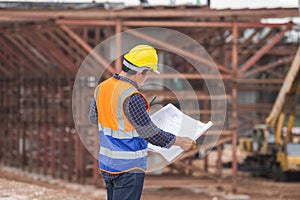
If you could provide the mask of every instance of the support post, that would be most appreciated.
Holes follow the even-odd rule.
[[[120,19],[119,19],[117,20],[116,21],[115,31],[116,35],[116,59],[117,57],[115,64],[115,69],[117,73],[120,73],[121,72],[122,62],[121,56],[122,50],[122,38],[121,34],[122,30],[122,23]]]
[[[232,92],[232,122],[231,126],[232,132],[232,186],[233,192],[237,192],[237,157],[236,153],[237,145],[237,94],[237,88],[238,58],[238,46],[237,42],[238,38],[238,27],[236,22],[233,22],[232,33],[233,38],[232,41]]]

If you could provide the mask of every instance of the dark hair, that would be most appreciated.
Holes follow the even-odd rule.
[[[133,75],[137,73],[136,71],[132,70],[123,64],[122,65],[122,70],[125,72],[130,75]],[[142,72],[142,73],[144,76],[147,72],[148,71],[150,70],[144,69]]]

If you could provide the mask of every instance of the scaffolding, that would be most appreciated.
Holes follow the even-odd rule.
[[[179,168],[184,166],[190,175],[197,171],[199,176],[211,178],[213,186],[222,176],[222,144],[232,143],[232,186],[235,191],[237,187],[237,137],[248,130],[256,123],[263,120],[272,107],[272,101],[266,94],[276,94],[280,88],[288,68],[299,44],[286,41],[287,37],[294,24],[290,22],[284,23],[261,23],[263,18],[299,17],[298,8],[216,10],[201,6],[153,7],[133,7],[111,10],[107,10],[102,6],[96,4],[85,9],[56,7],[52,9],[32,6],[28,8],[1,8],[0,13],[0,58],[0,85],[1,89],[0,112],[0,161],[5,165],[19,167],[26,170],[82,183],[91,181],[99,183],[99,178],[97,162],[84,147],[76,131],[90,126],[87,117],[89,107],[79,108],[83,123],[75,128],[72,116],[72,89],[77,71],[84,58],[102,41],[120,32],[141,27],[164,27],[186,34],[202,45],[210,54],[221,74],[226,90],[227,110],[225,125],[216,146],[217,157],[214,171],[209,170],[209,155],[205,157],[203,167],[193,165],[193,156],[199,152],[199,147],[187,153],[177,162],[170,166],[171,171],[180,172]],[[203,77],[194,73],[186,61],[178,59],[175,55],[167,54],[175,67],[183,75],[176,77],[171,74],[163,74],[159,77],[166,81],[171,81],[175,78],[185,78],[191,82],[196,81],[203,83]],[[174,45],[133,31],[135,36],[159,46],[178,51],[191,59],[200,59],[195,55],[184,51],[184,42]],[[92,61],[91,66],[101,66],[106,72],[106,77],[121,70],[121,58],[111,64],[97,53]],[[195,88],[197,98],[202,104],[201,112],[204,120],[210,119],[210,104],[211,98],[204,88]],[[168,91],[160,90],[145,90],[145,94],[149,97],[156,95],[161,98],[161,102],[176,102],[176,98]],[[255,101],[240,100],[238,95],[250,92],[255,92]],[[115,40],[116,52],[119,56],[122,48],[121,38]],[[90,101],[92,97],[89,92],[93,90],[91,86],[85,100]],[[191,109],[187,114],[194,115],[201,111]],[[82,85],[90,85],[90,80],[84,78]],[[186,91],[182,91],[181,98],[189,97]],[[87,134],[93,135],[95,130],[91,128]],[[181,70],[179,66],[184,66]]]

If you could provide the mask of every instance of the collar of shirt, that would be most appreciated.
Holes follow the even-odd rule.
[[[115,73],[113,77],[119,80],[123,81],[128,82],[134,86],[136,88],[138,88],[138,84],[134,81],[126,77],[122,76],[118,75],[120,74]]]

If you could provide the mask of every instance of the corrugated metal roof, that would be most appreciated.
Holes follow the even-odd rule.
[[[173,6],[143,6],[125,7],[123,3],[71,3],[21,2],[0,2],[0,20],[10,20],[27,18],[30,19],[40,20],[60,18],[73,19],[113,19],[117,18],[124,19],[164,19],[175,20],[186,19],[204,21],[259,21],[263,18],[278,18],[299,16],[298,8],[270,8],[248,9],[250,8],[242,9],[212,9],[206,6],[185,5]]]
[[[89,9],[109,9],[124,8],[125,6],[123,2],[118,3],[106,2],[102,3],[88,2],[85,3],[81,2],[76,3],[58,2],[16,2],[2,1],[4,2],[0,2],[0,8],[5,9],[33,9],[58,10],[63,10],[72,9],[76,10]]]
[[[127,6],[122,2],[105,2],[101,3],[91,2],[73,2],[75,3],[67,2],[31,2],[17,1],[13,2],[7,1],[0,1],[0,8],[5,9],[39,9],[43,10],[54,9],[60,10],[71,9],[77,10],[82,9],[108,9],[131,10],[170,10],[197,9],[204,10],[227,11],[250,10],[263,10],[286,9],[298,9],[296,8],[287,8],[283,7],[267,8],[247,8],[229,9],[231,8],[219,9],[211,8],[205,5],[201,5],[185,4],[173,6],[163,5],[147,5]]]

